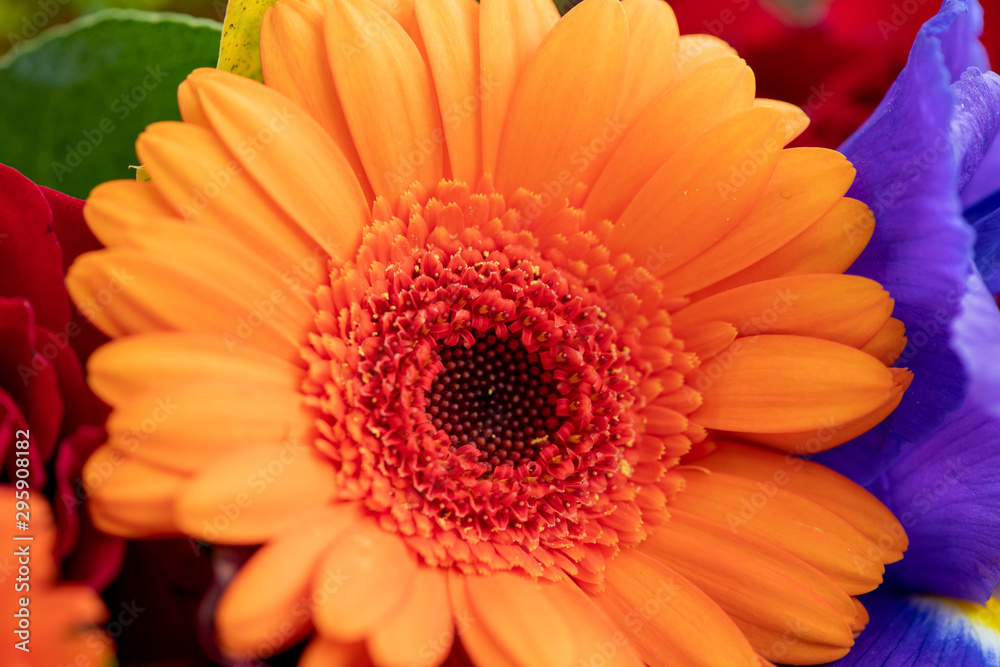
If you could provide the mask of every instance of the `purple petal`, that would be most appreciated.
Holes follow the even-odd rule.
[[[969,290],[963,298],[961,314],[953,323],[953,345],[969,372],[969,398],[996,416],[1000,418],[1000,310],[978,272],[974,270],[969,280]]]
[[[938,36],[941,42],[946,66],[950,72],[952,81],[957,81],[969,67],[975,67],[985,72],[990,69],[986,50],[978,40],[983,31],[983,9],[976,0],[945,0],[937,15],[928,21],[922,29]]]
[[[846,657],[830,665],[838,667],[993,667],[1000,663],[1000,636],[985,624],[993,615],[985,608],[973,616],[952,601],[922,596],[896,597],[881,591],[861,598],[871,617],[868,625],[857,639],[854,646]]]
[[[1000,420],[984,411],[970,399],[964,406],[950,415],[942,426],[918,447],[908,448],[872,489],[901,521],[910,539],[910,546],[902,560],[887,568],[886,579],[892,585],[985,603],[1000,578],[1000,472]]]
[[[960,191],[964,189],[978,170],[1000,127],[1000,78],[993,72],[983,73],[974,68],[967,71],[951,86],[958,100],[952,123],[952,134],[959,165],[959,176],[958,187]],[[996,188],[1000,183],[994,183]]]
[[[961,362],[949,346],[950,323],[957,315],[971,261],[973,233],[963,218],[957,192],[957,166],[949,132],[955,99],[939,36],[947,19],[954,23],[955,15],[944,11],[920,30],[906,66],[874,115],[841,149],[858,169],[858,177],[848,194],[870,204],[877,220],[874,238],[849,272],[878,280],[896,300],[895,316],[906,322],[909,343],[898,365],[913,369],[916,378],[893,416],[867,435],[816,458],[863,483],[869,482],[886,469],[905,444],[918,442],[939,426],[945,414],[962,404],[966,379]]]
[[[976,232],[975,257],[976,265],[990,293],[995,294],[1000,293],[1000,190],[974,207],[966,210],[965,215],[972,225]]]

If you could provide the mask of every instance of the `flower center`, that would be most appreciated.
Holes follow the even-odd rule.
[[[527,352],[517,340],[500,341],[494,334],[489,334],[470,347],[456,346],[444,348],[438,354],[444,369],[435,379],[427,398],[426,414],[431,424],[445,435],[453,448],[460,450],[471,445],[478,451],[478,459],[493,469],[503,464],[512,467],[538,458],[541,450],[558,428],[560,420],[556,415],[558,394],[553,385],[553,373],[545,369],[538,354]]]
[[[665,309],[653,308],[651,316],[626,315],[637,299],[623,298],[624,307],[607,300],[607,286],[594,282],[587,261],[608,262],[597,234],[563,229],[548,238],[536,234],[524,212],[531,200],[510,206],[497,194],[472,194],[461,184],[443,182],[434,194],[406,194],[394,212],[382,200],[374,206],[374,223],[366,232],[355,261],[333,268],[330,285],[317,290],[317,329],[303,353],[310,367],[303,393],[320,414],[317,445],[336,471],[342,501],[359,500],[386,530],[398,531],[426,563],[479,572],[516,568],[535,576],[561,577],[574,560],[602,572],[601,561],[621,544],[644,540],[643,512],[658,513],[672,484],[663,473],[690,444],[685,418],[648,420],[641,415],[648,397],[681,377],[684,354],[664,351],[653,362],[642,359],[638,325],[669,334]],[[632,476],[668,491],[647,490],[649,508],[637,506],[640,490]],[[661,437],[673,436],[671,447]],[[607,281],[616,274],[598,274]]]

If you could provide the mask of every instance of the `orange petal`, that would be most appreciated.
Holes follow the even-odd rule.
[[[878,359],[888,366],[894,364],[905,349],[907,341],[905,334],[905,326],[903,322],[895,318],[890,318],[879,332],[860,349]]]
[[[480,16],[480,60],[482,88],[491,90],[490,94],[482,96],[482,130],[483,172],[495,175],[501,135],[509,112],[510,102],[525,69],[542,40],[560,17],[552,0],[482,0]]]
[[[611,249],[627,252],[643,263],[651,248],[670,247],[667,257],[651,272],[659,276],[688,261],[711,246],[719,238],[730,231],[753,209],[772,173],[782,150],[783,131],[778,112],[765,108],[752,108],[734,115],[679,150],[662,166],[640,191],[618,220]]]
[[[808,127],[810,120],[806,114],[800,107],[782,101],[763,98],[756,98],[753,103],[755,107],[765,107],[773,109],[777,111],[781,114],[785,132],[784,142],[789,143],[799,136]]]
[[[109,405],[115,406],[145,391],[177,384],[195,384],[199,382],[230,380],[237,384],[263,385],[297,391],[304,373],[301,369],[272,355],[243,346],[230,349],[221,337],[179,332],[154,332],[116,340],[104,345],[92,354],[87,362],[88,382],[92,390]]]
[[[863,202],[848,198],[842,198],[837,201],[832,208],[801,233],[752,265],[711,286],[704,293],[712,293],[745,284],[785,275],[824,273],[843,273],[861,254],[873,234],[875,222],[872,212]],[[699,293],[692,296],[699,298],[705,294]]]
[[[477,667],[521,667],[500,645],[496,636],[488,631],[475,614],[470,602],[467,589],[467,576],[452,568],[449,572],[449,594],[462,646]]]
[[[305,406],[301,395],[297,390],[259,384],[243,384],[235,377],[220,381],[203,381],[173,385],[155,385],[118,403],[107,423],[110,444],[130,456],[172,470],[182,472],[198,472],[208,463],[248,447],[271,447],[278,455],[283,445],[299,446],[312,441],[315,425],[315,413]]]
[[[874,358],[857,350],[838,343],[814,338],[779,335],[763,335],[737,339],[725,352],[705,361],[687,382],[702,393],[703,405],[691,415],[691,420],[709,429],[763,433],[795,432],[849,421],[865,415],[883,404],[889,397],[896,382],[893,374]]]
[[[368,0],[337,0],[329,5],[325,26],[327,50],[337,89],[354,142],[376,196],[384,196],[393,203],[415,180],[430,188],[436,185],[443,175],[443,143],[445,138],[428,67],[412,39],[388,13]]]
[[[617,0],[585,0],[564,16],[546,37],[526,69],[511,102],[510,112],[504,129],[496,176],[497,189],[508,196],[520,188],[526,188],[548,199],[543,209],[562,203],[590,162],[594,146],[620,134],[623,128],[615,116],[628,55],[628,28],[624,11]]]
[[[171,222],[147,222],[141,230],[128,233],[118,246],[144,251],[198,272],[211,281],[225,285],[250,301],[269,326],[284,333],[290,339],[301,340],[314,324],[316,312],[310,301],[317,284],[310,280],[303,285],[295,284],[279,267],[274,267],[247,249],[230,233],[175,221]]]
[[[137,140],[137,150],[154,180],[154,189],[170,202],[176,216],[196,225],[210,227],[229,233],[241,243],[283,273],[293,269],[315,280],[325,276],[322,270],[329,255],[324,249],[333,243],[318,244],[263,191],[212,130],[188,124],[163,122],[151,125]],[[134,205],[125,192],[113,192],[121,199],[109,201],[121,210]],[[137,216],[143,213],[142,209],[127,214]]]
[[[265,647],[276,653],[302,640],[312,627],[311,613],[321,599],[338,585],[339,581],[330,580],[323,586],[313,587],[314,572],[327,549],[335,540],[359,521],[361,515],[355,505],[338,504],[308,516],[308,521],[278,536],[254,554],[241,568],[220,599],[214,616],[220,648],[232,658],[254,658],[260,656]],[[280,638],[281,644],[272,644],[274,636]]]
[[[320,636],[316,636],[309,643],[298,662],[298,667],[368,667],[372,664],[365,651],[363,643],[343,643]]]
[[[576,665],[577,647],[574,642],[574,633],[564,613],[554,602],[558,599],[550,594],[551,583],[537,582],[518,574],[498,572],[488,576],[471,576],[466,578],[466,590],[472,612],[504,653],[510,656],[513,662],[524,667],[555,667]]]
[[[179,531],[173,517],[173,508],[177,495],[186,481],[185,477],[128,457],[105,444],[94,452],[87,461],[82,472],[82,478],[88,494],[88,508],[95,526],[108,533],[133,539],[144,539],[178,535]]]
[[[606,611],[630,640],[643,660],[649,665],[701,665],[716,667],[730,667],[734,665],[756,665],[753,650],[747,640],[726,613],[701,590],[664,563],[636,550],[625,550],[609,562],[606,571],[606,592],[593,597],[598,605]]]
[[[442,117],[452,178],[459,180],[471,185],[477,183],[482,173],[482,135],[480,106],[483,97],[492,94],[492,90],[481,90],[479,56],[479,4],[474,0],[416,0],[416,14],[426,47]]]
[[[375,663],[382,667],[434,667],[442,663],[451,650],[454,639],[455,625],[448,596],[446,571],[441,569],[420,567],[416,573],[411,591],[397,609],[376,626],[367,643],[369,651]]]
[[[175,518],[180,529],[193,537],[219,544],[256,544],[266,541],[286,528],[291,518],[301,513],[319,509],[330,502],[335,493],[334,474],[326,460],[312,452],[310,447],[294,442],[289,442],[282,447],[262,446],[248,447],[206,466],[180,493],[175,506]]]
[[[664,282],[672,294],[690,294],[750,266],[788,243],[836,206],[853,182],[855,170],[841,154],[831,150],[816,148],[795,148],[782,151],[775,169],[756,206],[732,231],[696,258],[665,276]],[[706,293],[719,290],[720,288],[705,289]]]
[[[245,344],[271,352],[288,361],[299,359],[302,331],[295,331],[277,318],[269,319],[267,315],[276,311],[276,303],[267,296],[262,300],[236,292],[224,282],[210,278],[196,269],[178,263],[157,253],[119,248],[83,254],[77,258],[67,274],[67,288],[82,314],[110,337],[120,337],[127,334],[180,330],[218,335],[235,345]]]
[[[178,104],[182,119],[185,123],[195,125],[205,129],[211,130],[211,124],[205,113],[194,87],[186,79],[178,85]]]
[[[398,536],[385,532],[373,522],[365,521],[336,541],[330,548],[321,563],[317,577],[331,575],[339,576],[340,585],[322,601],[314,612],[314,620],[320,635],[340,641],[354,641],[369,635],[385,618],[407,599],[414,584],[417,570],[417,563],[413,554]]]
[[[623,0],[622,4],[627,17],[629,36],[628,62],[622,90],[620,117],[624,124],[629,124],[647,108],[673,82],[676,72],[676,63],[679,34],[675,14],[667,3],[656,0]]]
[[[724,435],[759,443],[773,449],[805,455],[827,450],[844,443],[869,431],[890,415],[900,403],[905,392],[912,382],[913,374],[905,369],[890,368],[895,383],[887,400],[882,404],[859,418],[842,423],[825,421],[820,428],[814,428],[803,431],[784,433],[757,433],[733,432]]]
[[[706,457],[699,459],[697,465],[713,471],[736,475],[759,482],[768,487],[783,488],[813,501],[840,515],[885,552],[883,557],[892,559],[885,562],[895,562],[907,548],[908,541],[902,526],[889,509],[871,493],[848,478],[822,465],[796,457],[734,442],[716,441],[716,449]]]
[[[680,37],[678,42],[676,67],[680,75],[686,74],[711,61],[734,56],[738,57],[736,50],[720,39],[712,35],[700,34],[687,34]]]
[[[843,655],[853,643],[854,627],[860,618],[853,600],[829,578],[802,560],[761,540],[728,531],[714,531],[710,524],[685,513],[679,513],[638,549],[661,561],[666,561],[705,592],[725,610],[760,654],[783,663],[812,664],[829,661]]]
[[[109,246],[116,244],[127,231],[150,220],[167,220],[175,218],[175,212],[167,200],[162,197],[155,186],[130,179],[109,181],[98,185],[90,194],[83,210],[85,220],[93,233],[102,244]]]
[[[589,665],[601,664],[610,667],[643,667],[643,662],[626,635],[599,605],[575,583],[567,578],[554,583],[549,596],[568,618],[571,627],[575,634],[575,644],[580,647],[578,664]]]
[[[744,534],[765,540],[801,558],[837,583],[847,594],[856,595],[873,590],[882,580],[884,567],[879,555],[869,561],[865,556],[870,546],[865,536],[847,521],[826,507],[776,485],[763,485],[742,477],[721,473],[692,470],[681,472],[686,482],[684,490],[671,501],[671,511],[682,511],[707,519],[740,535]]]
[[[247,78],[216,70],[198,69],[188,79],[196,89],[206,114],[222,141],[259,185],[283,208],[310,237],[333,257],[351,258],[360,241],[361,231],[370,221],[369,204],[349,162],[336,144],[311,116],[278,92]]]
[[[260,38],[260,56],[265,84],[284,95],[310,114],[327,132],[340,148],[360,183],[366,200],[373,201],[373,194],[356,149],[336,90],[327,55],[323,28],[324,18],[321,12],[297,0],[283,0],[267,12],[261,25]]]
[[[860,348],[880,330],[891,315],[893,302],[888,293],[877,282],[863,277],[840,274],[820,274],[783,277],[742,286],[707,297],[671,315],[673,329],[679,338],[684,338],[684,330],[691,326],[715,320],[730,322],[743,334],[789,334],[821,338]]]
[[[835,660],[845,655],[854,642],[851,625],[854,616],[847,617],[825,603],[821,597],[784,574],[784,569],[749,557],[735,545],[729,546],[698,538],[681,531],[672,530],[669,522],[638,549],[662,562],[666,562],[712,598],[733,620],[756,650],[766,657],[794,664],[813,664]],[[795,629],[795,643],[782,643],[782,637],[791,628]]]
[[[738,58],[726,58],[707,65],[682,78],[666,93],[657,98],[628,128],[593,186],[584,205],[590,219],[617,219],[635,196],[665,162],[693,139],[739,110],[749,108],[754,94],[754,78],[749,68]]]

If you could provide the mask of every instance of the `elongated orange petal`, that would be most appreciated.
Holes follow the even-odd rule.
[[[325,28],[328,54],[336,85],[353,139],[375,194],[393,202],[415,181],[432,188],[443,176],[444,134],[428,67],[412,39],[389,14],[368,0],[337,0],[330,3]]]
[[[679,74],[685,74],[713,60],[734,56],[738,57],[737,52],[724,41],[715,36],[703,34],[687,34],[680,37],[678,43],[676,66]]]
[[[480,61],[482,90],[490,89],[490,93],[482,97],[482,127],[483,167],[484,173],[495,174],[501,138],[512,98],[524,71],[542,40],[560,17],[552,0],[482,0],[480,16]]]
[[[287,97],[311,115],[332,137],[351,166],[361,185],[366,200],[372,201],[373,194],[351,135],[329,66],[323,29],[324,19],[321,12],[297,0],[283,0],[267,12],[261,25],[260,40],[261,63],[265,83]]]
[[[667,3],[654,0],[623,0],[622,4],[627,16],[629,35],[628,63],[622,90],[622,100],[620,108],[621,121],[628,125],[650,105],[675,79],[679,34],[675,15]]]
[[[733,620],[756,650],[766,657],[793,664],[829,662],[844,656],[853,644],[852,617],[846,617],[825,603],[819,595],[784,574],[784,567],[778,568],[750,557],[738,548],[700,539],[682,531],[672,530],[669,522],[639,549],[660,561],[666,562],[712,598]],[[782,637],[790,627],[796,628],[796,642],[790,646],[782,644]]]
[[[739,110],[749,108],[754,93],[754,78],[749,68],[738,58],[726,58],[707,65],[682,78],[666,93],[657,98],[628,128],[590,191],[584,207],[592,219],[617,219],[635,196],[665,162],[684,146],[710,128]]]
[[[70,268],[67,277],[67,289],[86,318],[111,337],[118,337],[128,334],[167,330],[182,330],[219,335],[236,344],[244,344],[271,352],[290,361],[299,359],[300,334],[267,318],[263,311],[275,308],[274,302],[267,296],[240,294],[224,282],[212,279],[194,268],[178,264],[156,253],[122,248],[82,254]]]
[[[316,313],[309,300],[316,285],[310,280],[300,289],[292,289],[292,282],[276,268],[247,249],[231,233],[175,222],[151,222],[144,225],[142,231],[129,233],[117,247],[144,251],[180,265],[185,264],[211,281],[223,284],[251,300],[273,328],[284,331],[289,338],[301,338],[303,332],[312,326]]]
[[[473,0],[418,0],[415,4],[417,17],[425,42],[441,113],[452,178],[471,184],[476,183],[482,174],[482,145],[481,112],[482,96],[492,94],[492,89],[481,90],[479,56],[479,5]]]
[[[101,243],[108,246],[118,243],[127,231],[150,220],[166,220],[175,219],[176,213],[167,200],[162,197],[155,186],[131,179],[108,181],[97,186],[91,193],[83,209],[88,226]]]
[[[466,578],[466,588],[472,611],[495,641],[514,662],[525,667],[569,667],[576,664],[577,647],[574,643],[573,633],[561,609],[556,606],[548,591],[551,584],[535,582],[521,575],[498,572],[487,576],[474,576]]]
[[[247,447],[272,447],[275,455],[282,454],[282,446],[293,443],[300,448],[312,438],[316,414],[305,405],[298,391],[260,384],[243,384],[233,377],[222,381],[187,382],[171,386],[154,385],[119,402],[107,423],[110,443],[129,456],[180,472],[197,472],[220,457],[237,452]]]
[[[321,508],[332,500],[335,490],[332,470],[325,460],[300,443],[290,442],[282,447],[263,446],[249,447],[219,459],[212,465],[204,467],[180,493],[175,508],[175,518],[181,530],[192,536],[218,544],[254,544],[266,541],[282,531],[287,525],[289,517]]]
[[[361,515],[355,505],[339,504],[309,515],[307,523],[300,522],[255,553],[241,568],[220,599],[215,614],[215,622],[220,646],[227,655],[234,658],[257,658],[264,648],[279,652],[303,639],[312,627],[311,613],[321,599],[340,583],[335,580],[326,581],[326,586],[313,587],[314,575],[320,561],[331,544],[360,520]],[[272,637],[279,637],[282,643],[274,645]]]
[[[857,350],[838,343],[814,338],[780,335],[765,335],[740,338],[718,356],[705,361],[688,382],[702,393],[704,403],[691,417],[692,421],[712,429],[766,433],[796,432],[857,419],[882,405],[888,399],[896,381],[893,374],[874,358]]]
[[[497,189],[508,196],[520,188],[526,188],[547,198],[548,206],[556,206],[568,197],[571,188],[591,162],[592,142],[607,142],[607,138],[621,134],[620,122],[615,115],[627,61],[628,29],[624,11],[617,0],[586,0],[561,19],[547,36],[526,69],[511,102],[510,113],[504,129],[496,176]]]
[[[690,294],[745,269],[788,243],[838,205],[854,178],[855,170],[841,154],[831,150],[815,148],[792,148],[783,151],[756,207],[728,234],[696,258],[666,275],[663,281],[672,294]]]
[[[868,491],[848,478],[822,465],[793,456],[786,455],[744,444],[717,440],[714,452],[699,460],[698,465],[713,471],[737,475],[771,486],[786,489],[820,504],[844,518],[881,548],[888,563],[902,557],[908,543],[903,527],[888,508]]]
[[[351,256],[359,244],[362,230],[370,221],[369,204],[349,162],[335,142],[310,115],[278,92],[247,78],[215,70],[198,69],[188,79],[196,89],[206,114],[222,141],[259,185],[283,208],[310,237],[333,257],[346,258]],[[315,182],[320,179],[324,187],[315,187]],[[268,158],[257,158],[265,152]]]
[[[756,107],[766,107],[777,111],[781,114],[783,126],[785,130],[784,142],[787,143],[792,141],[800,135],[809,125],[809,118],[801,108],[783,101],[764,98],[756,98],[753,104]]]
[[[695,294],[695,298],[748,283],[786,275],[821,273],[843,273],[861,254],[873,234],[875,222],[872,212],[863,202],[849,198],[842,198],[835,203],[833,207],[802,232],[754,264]]]
[[[165,122],[152,124],[137,140],[137,151],[155,180],[154,186],[171,204],[175,216],[193,224],[225,231],[281,272],[293,270],[317,280],[324,274],[319,270],[329,256],[325,249],[333,243],[319,244],[271,199],[211,130],[188,124]],[[128,207],[132,202],[119,198],[118,207]],[[126,214],[139,218],[140,209]]]
[[[88,495],[88,509],[95,526],[112,534],[135,539],[146,539],[178,535],[179,529],[174,520],[173,509],[177,494],[186,482],[186,477],[131,458],[105,444],[91,455],[84,467],[82,476]]]
[[[575,634],[575,642],[580,648],[579,661],[586,665],[601,664],[610,667],[643,667],[644,664],[631,642],[600,606],[576,584],[567,578],[553,584],[549,596],[567,617],[569,623]]]
[[[714,667],[729,667],[733,665],[755,665],[754,652],[747,640],[725,612],[701,590],[666,564],[636,550],[625,550],[609,562],[606,571],[606,591],[594,598],[629,638],[644,661],[651,665],[702,665]]]
[[[99,348],[90,357],[87,364],[89,384],[93,391],[108,404],[114,406],[127,401],[139,393],[169,385],[229,380],[242,385],[264,385],[295,391],[299,389],[304,372],[300,368],[266,353],[242,345],[231,349],[221,337],[179,332],[155,332],[116,340]]]
[[[411,591],[399,607],[377,626],[367,641],[370,654],[380,667],[432,667],[441,663],[450,652],[454,638],[455,621],[448,598],[447,575],[444,569],[421,567],[417,571]]]
[[[879,332],[868,341],[861,349],[889,366],[895,363],[904,350],[907,342],[904,322],[895,318],[890,318]]]
[[[860,348],[880,330],[891,315],[893,302],[888,293],[876,282],[863,277],[838,274],[820,274],[783,277],[742,286],[708,297],[671,315],[674,331],[683,339],[686,327],[716,320],[731,322],[742,334],[788,334],[821,338]]]
[[[343,641],[352,641],[364,638],[386,617],[408,598],[414,584],[417,571],[417,563],[412,553],[398,536],[387,533],[370,521],[365,521],[336,541],[322,560],[318,574],[333,573],[339,576],[339,585],[320,603],[314,614],[317,629],[323,636]]]
[[[682,472],[687,486],[671,501],[671,508],[705,518],[732,531],[738,535],[744,534],[763,539],[801,558],[829,577],[852,596],[872,590],[881,582],[884,566],[879,553],[871,560],[865,559],[870,545],[864,535],[846,520],[824,506],[776,485],[769,487],[745,478],[728,474],[693,470]]]
[[[449,595],[456,621],[460,624],[458,629],[463,647],[475,665],[485,667],[521,667],[499,644],[497,637],[488,631],[484,625],[478,621],[469,599],[467,588],[467,577],[453,568],[449,573]]]
[[[869,431],[890,415],[900,403],[905,392],[912,382],[913,374],[905,369],[890,368],[889,372],[893,375],[894,385],[886,401],[861,417],[844,422],[825,421],[819,428],[813,428],[802,431],[783,433],[719,432],[727,436],[759,443],[773,449],[805,455],[827,450],[844,443]]]
[[[774,169],[782,149],[783,130],[779,126],[777,112],[764,108],[753,108],[738,113],[705,133],[699,141],[690,143],[673,155],[643,187],[618,220],[612,240],[612,251],[624,251],[643,262],[651,248],[669,248],[666,258],[651,272],[659,276],[688,261],[711,246],[714,240],[731,231],[755,206]]]
[[[317,635],[309,643],[298,663],[298,667],[370,667],[372,664],[367,655],[363,643],[343,643]]]

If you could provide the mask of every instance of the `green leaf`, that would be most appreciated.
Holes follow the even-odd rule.
[[[215,65],[222,26],[217,22],[178,14],[152,13],[129,10],[107,10],[52,29],[0,59],[0,162],[16,168],[37,183],[83,198],[96,185],[109,179],[136,177],[130,166],[139,164],[133,146],[138,134],[153,121],[180,119],[176,99],[177,85],[195,68]]]
[[[218,69],[227,71],[263,82],[259,46],[261,24],[266,10],[275,4],[276,0],[230,0],[226,12],[218,65]]]

